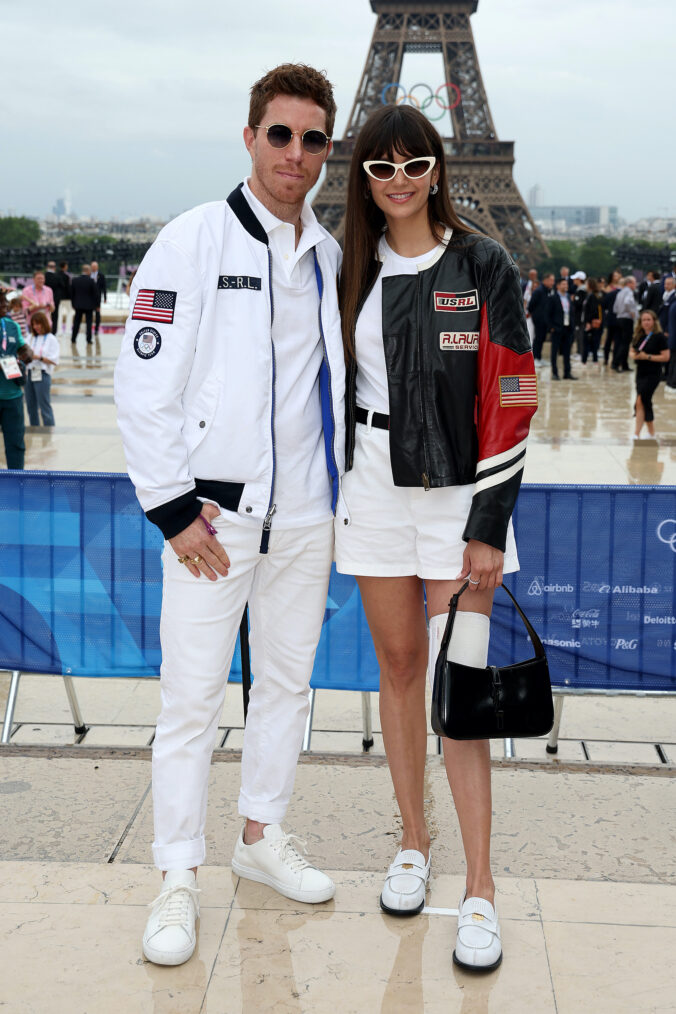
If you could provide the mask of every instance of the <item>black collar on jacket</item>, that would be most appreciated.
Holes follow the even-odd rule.
[[[265,230],[255,215],[243,193],[243,183],[240,183],[236,189],[228,196],[227,202],[243,227],[252,237],[268,246],[268,237]]]

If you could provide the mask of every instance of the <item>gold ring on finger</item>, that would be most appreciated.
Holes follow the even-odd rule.
[[[192,559],[192,563],[196,565],[200,564],[203,560],[202,556],[198,554],[197,556]]]
[[[177,558],[179,564],[185,564],[189,559],[190,558],[186,555],[182,555]]]

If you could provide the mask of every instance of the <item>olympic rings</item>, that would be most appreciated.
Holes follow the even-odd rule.
[[[458,107],[462,100],[461,92],[458,86],[452,82],[446,82],[440,85],[435,92],[427,83],[419,82],[413,85],[408,92],[400,82],[390,82],[384,86],[381,92],[381,100],[384,105],[389,104],[388,95],[391,89],[395,89],[394,105],[400,105],[409,104],[422,111],[427,118],[433,122],[440,120],[445,114]],[[428,109],[434,102],[441,111],[438,116],[432,116]],[[420,100],[415,94],[416,89],[427,89],[428,94]],[[446,89],[446,103],[440,94]],[[450,98],[453,93],[454,99]],[[403,94],[399,95],[400,90]]]

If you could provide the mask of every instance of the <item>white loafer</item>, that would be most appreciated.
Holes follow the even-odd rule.
[[[476,897],[467,898],[463,897],[459,902],[458,929],[456,945],[453,955],[453,963],[466,970],[480,972],[488,972],[497,968],[502,960],[502,948],[497,911],[487,900]]]
[[[422,853],[416,850],[400,850],[389,868],[380,899],[380,907],[388,914],[399,916],[411,916],[420,913],[424,907],[426,890],[429,879],[431,855],[426,862]]]

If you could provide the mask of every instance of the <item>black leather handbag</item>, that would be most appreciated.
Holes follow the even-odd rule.
[[[535,651],[534,658],[503,667],[487,666],[483,669],[448,661],[447,654],[459,598],[468,586],[467,581],[451,599],[448,618],[435,668],[431,713],[432,730],[439,736],[459,740],[532,737],[546,734],[552,729],[554,718],[552,695],[547,659],[539,637],[509,590],[503,585],[526,627]]]

